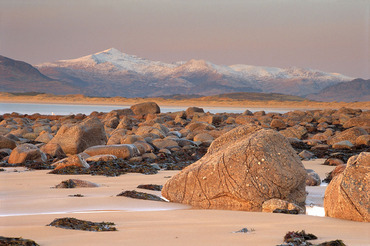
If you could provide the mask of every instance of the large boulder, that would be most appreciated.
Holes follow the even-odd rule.
[[[188,204],[198,208],[207,208],[254,211],[261,211],[263,202],[275,198],[285,200],[304,207],[306,195],[305,190],[306,172],[299,158],[285,137],[273,130],[265,130],[256,125],[244,125],[234,129],[217,138],[212,144],[203,158],[184,169],[166,182],[161,194],[170,201]]]
[[[156,114],[160,113],[160,107],[154,102],[143,102],[145,103],[141,103],[133,105],[130,108],[136,116],[137,115],[143,115],[152,114]]]
[[[71,166],[85,168],[89,168],[90,166],[82,156],[83,155],[78,154],[76,155],[72,155],[59,161],[52,164],[55,168],[54,169],[56,170]]]
[[[358,137],[364,135],[368,135],[368,133],[363,128],[359,127],[353,127],[351,128],[346,130],[342,132],[336,134],[332,137],[328,139],[327,143],[330,145],[334,145],[336,143],[346,140],[350,141],[353,144],[355,144]]]
[[[33,160],[43,162],[47,160],[46,155],[36,146],[32,144],[28,144],[26,143],[20,145],[13,149],[9,157],[8,162],[10,164],[19,164],[24,163],[28,160]]]
[[[16,142],[13,140],[6,137],[0,135],[0,149],[5,148],[12,149],[16,148]]]
[[[107,154],[116,156],[117,158],[128,159],[132,157],[139,155],[139,151],[135,145],[131,144],[120,144],[118,145],[103,145],[93,146],[88,148],[83,152],[91,156],[102,155],[107,155]]]
[[[357,221],[370,222],[370,190],[369,192],[370,185],[370,181],[369,177],[370,173],[370,152],[363,152],[358,155],[352,157],[348,160],[347,165],[343,173],[340,174],[332,179],[327,188],[325,193],[324,204],[325,212],[326,216]]]
[[[55,136],[49,143],[56,143],[60,145],[63,150],[66,154],[75,154],[79,153],[92,146],[106,144],[107,140],[105,131],[104,126],[99,119],[92,117],[94,118],[87,118],[80,123],[72,124],[65,124],[61,126],[61,127]]]

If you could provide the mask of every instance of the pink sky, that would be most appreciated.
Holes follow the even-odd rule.
[[[153,60],[168,62],[183,61],[191,59],[204,59],[214,63],[227,65],[238,64],[283,67],[293,66],[318,69],[329,72],[336,72],[355,77],[370,78],[369,30],[370,0],[246,0],[107,0],[103,1],[93,0],[0,0],[0,55],[28,62],[35,65],[44,62],[80,57],[114,47],[126,53]]]

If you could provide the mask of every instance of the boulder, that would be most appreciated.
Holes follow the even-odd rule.
[[[332,145],[332,148],[335,149],[349,149],[349,150],[353,148],[354,146],[350,141],[346,140],[338,142],[337,142]]]
[[[305,190],[306,172],[299,158],[285,137],[273,130],[265,130],[255,125],[244,125],[227,132],[212,143],[205,156],[193,164],[187,167],[167,181],[162,191],[164,197],[173,202],[189,204],[198,208],[207,208],[254,211],[261,211],[263,202],[275,198],[284,200],[304,206],[306,195]]]
[[[53,137],[53,135],[52,135],[48,132],[46,132],[38,136],[35,140],[35,141],[40,142],[46,143],[50,142]]]
[[[51,165],[55,167],[54,169],[56,170],[71,166],[86,168],[89,168],[90,166],[83,157],[79,154],[75,155],[72,155],[68,157],[56,162]]]
[[[325,193],[324,203],[325,213],[326,216],[357,221],[370,222],[370,193],[369,189],[370,185],[370,181],[369,177],[370,173],[370,152],[363,152],[358,155],[351,157],[348,161],[344,172],[333,178],[333,179],[328,186]]]
[[[307,171],[307,175],[306,184],[308,186],[319,186],[321,184],[321,180],[319,175],[314,171],[315,170],[310,169],[305,170]]]
[[[302,159],[307,160],[314,158],[315,156],[312,152],[305,150],[302,151],[298,154]]]
[[[103,124],[96,118],[87,118],[80,123],[72,124],[65,124],[61,126],[61,127],[55,136],[49,143],[56,143],[60,145],[63,150],[66,154],[76,154],[81,152],[91,146],[106,144],[107,140],[106,135]]]
[[[204,112],[203,108],[195,107],[191,107],[187,108],[185,112],[186,118],[192,118],[195,114],[204,113]]]
[[[171,139],[155,139],[154,141],[153,139],[153,144],[156,148],[161,149],[175,147],[179,147],[179,146],[177,142]]]
[[[0,149],[5,148],[12,149],[16,148],[16,142],[13,140],[6,137],[0,135]]]
[[[134,144],[121,144],[119,145],[101,145],[93,146],[88,148],[83,152],[91,156],[101,155],[105,155],[107,154],[116,156],[117,158],[128,159],[135,156],[139,155],[139,151]]]
[[[284,200],[278,199],[272,199],[265,201],[262,205],[262,212],[268,212],[272,213],[273,212],[277,209],[286,210],[296,210],[301,214],[305,212],[305,210],[301,207],[293,203],[290,203]]]
[[[291,127],[290,127],[284,130],[280,131],[280,133],[284,136],[288,138],[292,138],[303,139],[304,135],[307,133],[307,129],[303,126],[296,125]]]
[[[9,157],[8,162],[10,164],[21,164],[29,160],[33,160],[37,161],[44,162],[47,160],[46,155],[36,146],[32,144],[28,144],[26,143],[20,145],[13,149]]]
[[[42,152],[43,152],[49,156],[51,157],[62,158],[66,157],[66,155],[60,145],[56,143],[50,143],[50,142],[40,148]]]
[[[357,127],[353,127],[351,128],[346,130],[342,132],[336,134],[327,140],[328,145],[332,145],[339,142],[347,140],[354,144],[356,143],[356,140],[359,136],[364,135],[368,135],[368,133],[363,128]]]
[[[271,128],[278,129],[278,130],[283,129],[287,128],[286,127],[286,123],[283,120],[279,119],[273,119],[270,124]]]
[[[117,157],[113,155],[105,154],[106,155],[101,155],[91,156],[87,158],[86,159],[87,162],[92,161],[90,162],[95,162],[102,161],[106,162],[108,161],[117,159]]]
[[[364,145],[366,146],[370,146],[370,135],[363,135],[359,136],[357,139],[356,137],[355,145],[358,146]]]
[[[214,139],[214,137],[208,133],[200,133],[196,135],[195,135],[193,139],[196,142],[200,142],[204,143],[206,142],[211,143]]]
[[[331,158],[326,159],[324,163],[323,164],[323,165],[336,166],[340,165],[345,164],[341,159],[331,157]]]
[[[159,114],[160,112],[160,107],[154,102],[143,102],[145,103],[141,103],[133,105],[130,108],[133,112],[136,115],[140,115],[155,114]]]

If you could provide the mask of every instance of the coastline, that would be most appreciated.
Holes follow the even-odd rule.
[[[69,104],[88,105],[127,106],[139,103],[152,101],[157,103],[160,106],[176,106],[189,107],[193,106],[200,107],[214,107],[237,108],[273,108],[305,110],[312,109],[338,109],[343,107],[350,108],[357,108],[365,110],[370,110],[370,101],[362,102],[330,102],[304,101],[257,101],[222,98],[215,99],[206,97],[202,98],[177,100],[173,99],[155,98],[125,98],[117,97],[109,98],[87,97],[80,95],[57,96],[45,94],[41,94],[36,96],[14,96],[7,93],[0,93],[1,98],[0,103],[24,103],[47,104]]]

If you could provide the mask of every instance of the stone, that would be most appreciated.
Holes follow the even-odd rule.
[[[61,126],[61,127],[55,136],[49,143],[56,143],[60,145],[63,150],[66,154],[75,154],[79,153],[92,146],[106,144],[107,140],[106,135],[103,124],[96,118],[87,118],[80,123],[72,124],[65,124]]]
[[[369,177],[370,173],[370,152],[363,152],[358,155],[352,156],[348,161],[344,172],[333,178],[326,189],[324,201],[325,214],[326,216],[350,220],[365,222],[370,222],[370,193],[369,189],[370,187],[370,181]]]
[[[118,158],[114,155],[106,154],[102,155],[91,156],[87,158],[86,159],[87,162],[91,161],[94,162],[102,161],[106,162],[108,161],[117,159]]]
[[[193,139],[193,141],[198,142],[203,142],[201,143],[207,142],[211,143],[214,139],[215,138],[211,135],[207,133],[200,133],[196,135],[195,135]]]
[[[139,151],[135,145],[131,144],[121,144],[119,145],[98,145],[87,148],[84,152],[85,153],[91,156],[101,155],[105,155],[107,154],[116,156],[117,158],[128,159],[132,157],[139,155]]]
[[[307,171],[307,175],[306,184],[308,186],[319,186],[321,184],[321,180],[319,175],[313,170],[309,169],[305,170]]]
[[[366,146],[370,146],[370,135],[362,135],[358,137],[357,136],[355,143],[356,146],[362,146],[362,145]]]
[[[13,140],[6,137],[0,135],[0,149],[5,148],[12,149],[16,148],[16,142]]]
[[[204,112],[203,108],[195,107],[190,107],[188,108],[187,108],[185,112],[186,118],[192,118],[195,114],[200,113],[204,113]]]
[[[99,187],[99,185],[92,182],[83,180],[75,179],[70,179],[63,181],[54,187],[57,188],[92,188]]]
[[[171,139],[157,139],[153,140],[153,145],[158,149],[162,149],[174,147],[178,147],[179,146],[177,142]]]
[[[315,156],[312,152],[305,150],[302,151],[298,154],[302,159],[307,160],[314,158]]]
[[[327,142],[330,145],[332,145],[341,141],[345,141],[345,140],[349,141],[353,144],[355,144],[357,138],[362,135],[368,135],[368,133],[363,128],[357,127],[353,127],[351,128],[346,130],[342,132],[336,134],[328,139]]]
[[[46,143],[50,142],[53,137],[53,135],[52,135],[48,132],[46,132],[38,136],[35,140],[35,141],[40,142]]]
[[[296,125],[291,127],[290,127],[284,130],[283,130],[279,132],[284,136],[288,138],[296,138],[302,140],[305,134],[307,134],[307,129],[303,126]]]
[[[32,160],[41,162],[45,162],[47,159],[46,155],[36,146],[32,144],[28,144],[26,143],[20,145],[13,149],[9,157],[8,162],[10,164],[22,164],[29,160]]]
[[[298,213],[304,214],[305,212],[305,210],[301,207],[293,203],[288,202],[284,200],[273,198],[275,199],[266,200],[268,201],[263,202],[262,207],[262,212],[268,212],[272,213],[273,212],[277,209],[298,210]]]
[[[335,167],[333,171],[329,172],[326,177],[323,181],[323,182],[330,183],[332,179],[342,173],[345,169],[347,165],[345,164],[340,164]]]
[[[332,148],[335,149],[349,149],[349,150],[353,148],[354,146],[350,141],[346,140],[338,142],[337,142],[332,145]]]
[[[145,103],[141,103],[133,105],[130,108],[135,115],[140,115],[155,114],[159,114],[160,112],[160,108],[157,103],[153,102],[143,102]]]
[[[277,129],[279,130],[284,129],[286,128],[286,124],[283,120],[279,119],[273,119],[270,124],[271,128]]]
[[[215,140],[202,158],[193,164],[187,167],[167,181],[161,193],[164,197],[173,202],[189,204],[197,208],[227,209],[234,210],[261,211],[263,202],[275,198],[285,200],[299,205],[304,206],[306,195],[305,190],[306,172],[299,158],[285,137],[273,130],[265,130],[255,125],[244,125],[231,130]]]
[[[40,148],[40,150],[49,156],[54,158],[55,157],[61,159],[66,157],[66,155],[60,145],[56,143],[50,143],[50,142]]]
[[[89,168],[90,166],[86,161],[81,155],[77,154],[78,155],[72,155],[68,157],[54,163],[53,162],[52,167],[53,165],[55,170],[61,169],[67,167],[73,166],[76,167]]]
[[[333,157],[326,159],[324,163],[323,164],[323,165],[336,166],[340,165],[345,164],[343,161],[343,160],[336,158],[331,158]]]

